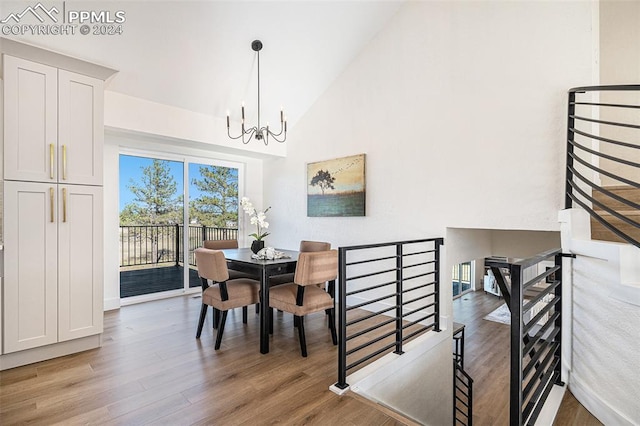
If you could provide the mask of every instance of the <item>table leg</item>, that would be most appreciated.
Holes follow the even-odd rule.
[[[265,267],[261,272],[261,293],[260,300],[261,304],[260,315],[260,351],[263,355],[269,353],[269,283],[268,279],[269,275]]]

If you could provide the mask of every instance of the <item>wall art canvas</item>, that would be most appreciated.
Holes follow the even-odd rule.
[[[311,163],[307,164],[307,217],[328,217],[365,216],[365,153],[347,157]]]

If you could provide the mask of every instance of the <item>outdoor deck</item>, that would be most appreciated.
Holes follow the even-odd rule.
[[[160,265],[154,268],[147,268],[120,272],[120,297],[122,298],[179,289],[183,289],[183,266],[169,265]],[[200,281],[196,270],[190,268],[189,275],[190,282],[189,287],[196,287],[200,286]]]

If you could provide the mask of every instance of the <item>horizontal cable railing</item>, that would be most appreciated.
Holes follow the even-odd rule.
[[[621,241],[640,247],[640,176],[640,85],[605,86],[580,87],[569,90],[567,118],[568,122],[567,133],[565,208],[580,207],[589,213],[591,217]]]
[[[525,260],[486,262],[491,268],[504,291],[503,295],[511,312],[510,399],[510,425],[534,425],[539,414],[554,384],[563,385],[561,381],[562,296],[562,254],[560,249],[554,249]],[[510,278],[510,286],[503,272],[504,268],[508,270]],[[551,260],[554,267],[545,267]]]
[[[337,387],[344,389],[349,386],[346,381],[347,373],[390,352],[403,354],[403,342],[429,330],[440,331],[439,285],[440,251],[443,242],[442,238],[427,239],[343,247],[339,248],[338,338],[339,343]]]
[[[120,240],[120,267],[168,263],[173,263],[177,265],[184,262],[183,245],[183,224],[173,225],[132,225],[120,226],[119,232]],[[202,245],[203,240],[237,239],[239,231],[235,228],[228,228],[210,227],[202,225],[189,225],[189,265],[195,266],[194,250]]]

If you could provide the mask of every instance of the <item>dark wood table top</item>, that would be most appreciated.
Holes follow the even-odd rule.
[[[240,248],[238,249],[226,249],[222,250],[227,260],[240,262],[251,263],[260,265],[273,264],[297,262],[299,251],[276,249],[277,251],[285,253],[288,257],[270,260],[263,260],[252,258],[253,253],[250,248]]]

